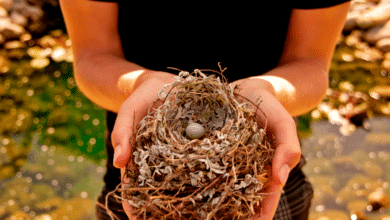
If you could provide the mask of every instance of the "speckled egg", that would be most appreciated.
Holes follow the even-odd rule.
[[[202,137],[205,133],[205,129],[201,124],[197,123],[190,123],[186,128],[186,135],[191,139],[197,139]]]

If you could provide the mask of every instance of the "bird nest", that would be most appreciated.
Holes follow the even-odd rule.
[[[125,173],[131,182],[122,183],[121,198],[130,204],[135,215],[142,219],[250,219],[255,213],[255,208],[265,196],[264,189],[269,178],[266,168],[271,162],[274,152],[265,134],[266,123],[260,118],[265,118],[264,114],[259,107],[261,100],[254,103],[245,98],[238,95],[238,88],[228,83],[221,70],[219,77],[213,74],[206,75],[201,70],[196,70],[192,73],[181,71],[173,83],[165,86],[159,93],[159,99],[150,110],[148,115],[140,122],[134,135],[133,157],[134,161],[130,162]],[[192,126],[193,131],[187,127]]]

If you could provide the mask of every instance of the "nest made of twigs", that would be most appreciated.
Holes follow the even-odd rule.
[[[274,152],[265,134],[265,123],[260,120],[259,114],[263,114],[259,106],[261,101],[254,103],[238,95],[237,89],[227,82],[221,71],[220,76],[203,74],[200,70],[196,70],[192,73],[181,71],[173,83],[165,86],[159,94],[160,105],[150,110],[148,115],[139,123],[135,137],[135,144],[133,151],[134,163],[128,165],[125,175],[133,181],[123,184],[121,197],[131,205],[135,215],[142,219],[248,219],[254,215],[254,208],[264,197],[264,187],[267,183],[268,178],[266,168],[270,164]],[[186,134],[186,127],[192,123],[197,123],[203,126],[205,130],[205,135],[198,139],[191,139]]]

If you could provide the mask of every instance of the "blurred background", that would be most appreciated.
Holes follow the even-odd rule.
[[[101,189],[106,159],[104,146],[105,124],[105,111],[92,103],[78,90],[73,77],[71,43],[68,38],[57,0],[0,0],[0,210],[0,220],[30,219],[35,220],[54,220],[94,219],[96,199]],[[390,220],[390,117],[390,0],[353,0],[345,26],[336,48],[330,71],[330,87],[324,100],[316,109],[300,117],[299,133],[302,138],[302,152],[308,160],[304,170],[314,186],[315,192],[310,215],[310,220]]]

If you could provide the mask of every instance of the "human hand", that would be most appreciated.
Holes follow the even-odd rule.
[[[135,129],[134,125],[136,125],[147,115],[150,108],[157,99],[158,97],[158,93],[164,85],[173,82],[173,74],[171,79],[169,76],[163,79],[155,78],[149,79],[142,83],[128,98],[122,105],[117,116],[111,138],[114,149],[114,166],[121,169],[122,184],[130,181],[125,177],[125,172],[127,164],[132,162],[132,149],[130,142]],[[122,201],[123,208],[130,219],[136,219],[132,214],[132,210],[130,205],[126,201]]]
[[[257,84],[249,83],[243,83],[240,87],[241,89],[239,94],[255,102],[260,97],[262,101],[260,107],[267,117],[262,119],[267,121],[266,131],[268,136],[273,139],[272,145],[275,149],[275,153],[272,162],[270,181],[265,191],[265,196],[260,206],[256,207],[255,208],[256,215],[250,220],[271,220],[275,213],[283,187],[286,183],[290,170],[297,165],[300,159],[301,153],[298,137],[296,131],[296,126],[294,120],[279,101],[275,98],[273,94],[266,89],[269,85],[262,87],[260,81],[256,80]],[[238,82],[232,84],[238,84]]]

